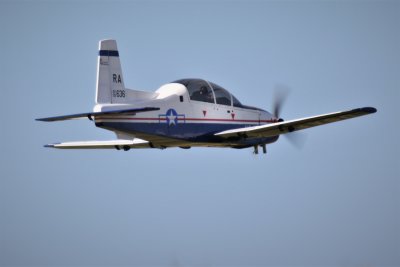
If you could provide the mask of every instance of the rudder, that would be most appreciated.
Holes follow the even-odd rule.
[[[96,104],[112,103],[121,103],[125,101],[126,93],[119,56],[119,54],[116,41],[110,39],[108,40],[101,40],[99,43],[99,51],[97,69]]]

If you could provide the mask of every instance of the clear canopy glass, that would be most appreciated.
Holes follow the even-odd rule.
[[[179,83],[183,85],[187,88],[190,98],[190,100],[205,102],[211,103],[215,103],[221,105],[232,106],[232,101],[234,106],[239,107],[243,106],[230,92],[225,89],[217,84],[200,79],[182,79],[172,82],[175,83]]]

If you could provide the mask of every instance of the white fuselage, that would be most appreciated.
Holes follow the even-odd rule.
[[[183,146],[205,145],[210,144],[219,141],[214,135],[214,133],[229,129],[239,128],[276,122],[276,118],[266,111],[260,109],[248,107],[237,107],[232,105],[226,105],[191,100],[188,91],[184,85],[177,83],[169,83],[161,87],[154,93],[150,93],[126,89],[125,93],[125,98],[134,100],[129,100],[129,103],[110,104],[97,104],[94,109],[95,112],[132,108],[139,108],[151,106],[155,106],[160,108],[160,110],[134,114],[130,115],[116,115],[112,117],[103,118],[100,116],[94,118],[97,126],[114,131],[120,137],[136,137],[146,139],[149,134],[159,136],[165,147],[165,139],[170,139],[171,145],[176,146],[178,142]],[[228,143],[222,143],[221,146],[230,146],[237,144],[238,147],[251,145],[249,142],[243,143],[238,140],[233,140]],[[276,141],[278,138],[270,138],[267,140],[253,140],[259,142],[268,143]],[[157,147],[157,140],[153,144]]]

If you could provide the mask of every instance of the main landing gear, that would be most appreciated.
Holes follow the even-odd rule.
[[[115,145],[115,147],[118,151],[119,150],[123,149],[125,151],[129,151],[130,149],[130,147],[126,145],[123,146]]]
[[[254,145],[254,150],[253,152],[256,156],[259,152],[259,146],[262,147],[263,154],[266,154],[267,153],[266,144],[262,144],[258,145]]]

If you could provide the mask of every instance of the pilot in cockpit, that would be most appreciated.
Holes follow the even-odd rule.
[[[200,89],[200,95],[203,101],[207,102],[211,102],[212,100],[212,94],[206,86],[202,86]]]
[[[200,94],[204,96],[206,96],[208,94],[208,90],[207,87],[203,86],[200,88]]]

